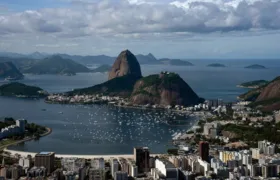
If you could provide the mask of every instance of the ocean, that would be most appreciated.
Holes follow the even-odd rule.
[[[36,141],[26,142],[15,146],[11,146],[10,149],[35,152],[46,151],[53,151],[60,154],[131,154],[134,146],[148,146],[152,153],[164,153],[169,146],[171,139],[171,135],[177,132],[185,132],[196,122],[197,118],[173,114],[169,112],[162,111],[131,109],[120,108],[104,105],[69,105],[47,104],[42,100],[20,99],[16,98],[0,97],[0,117],[10,117],[27,119],[28,121],[47,126],[53,129],[53,133]],[[247,81],[263,79],[266,80],[271,80],[279,75],[280,61],[264,60],[225,60],[221,61],[213,60],[195,60],[191,62],[196,66],[177,66],[155,65],[145,65],[141,66],[143,75],[145,76],[163,71],[176,72],[188,83],[199,96],[208,99],[213,99],[220,98],[227,102],[232,101],[236,101],[238,95],[247,91],[246,89],[236,87],[236,85]],[[49,92],[62,92],[69,91],[73,89],[87,87],[103,82],[107,80],[107,74],[97,73],[86,73],[73,76],[45,75],[26,75],[24,80],[20,81],[27,84],[38,86]],[[253,64],[261,64],[268,68],[260,70],[246,69],[244,67]],[[222,68],[205,67],[208,64],[218,62],[225,64],[228,67]],[[186,123],[179,125],[173,123],[177,120],[182,120]],[[0,84],[7,83],[1,80]]]

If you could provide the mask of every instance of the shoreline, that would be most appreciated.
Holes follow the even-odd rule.
[[[5,152],[6,148],[8,150],[7,148],[12,145],[16,145],[20,143],[30,141],[35,139],[35,137],[27,137],[25,138],[20,140],[4,145],[0,146],[0,149],[4,149]],[[40,138],[44,137],[52,133],[52,129],[48,127],[44,127],[47,129],[47,133],[46,131],[45,133],[40,135]]]
[[[73,154],[55,154],[55,157],[58,158],[81,158],[86,159],[101,158],[105,158],[103,159],[108,160],[113,157],[114,158],[134,158],[134,155],[132,154],[122,154],[104,155],[91,155]],[[24,151],[10,150],[6,148],[3,151],[10,154],[10,156],[20,155],[24,157],[31,155],[33,157],[35,157],[36,154],[40,152],[28,152]],[[166,154],[150,154],[150,156],[159,156],[164,155]]]

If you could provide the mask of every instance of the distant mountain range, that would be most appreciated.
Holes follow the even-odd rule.
[[[65,59],[60,56],[56,55],[52,55],[54,56],[47,57],[42,60],[40,60],[35,63],[31,66],[26,68],[22,68],[21,70],[23,73],[38,74],[53,74],[70,75],[74,75],[77,73],[86,72],[90,72],[90,70],[86,67],[85,66],[74,61],[69,59]]]
[[[44,59],[51,56],[56,55],[57,55],[65,59],[69,59],[85,65],[92,64],[105,64],[112,65],[117,57],[113,57],[105,55],[98,55],[92,56],[94,55],[83,56],[79,55],[59,54],[51,54],[36,52],[29,54],[10,53],[8,52],[0,52],[0,63],[1,61],[1,57],[10,58],[17,58],[12,60],[13,61],[16,65],[20,62],[17,61],[24,60],[22,59],[31,61]],[[157,65],[161,64],[172,65],[177,66],[175,65],[184,66],[189,66],[193,65],[192,63],[178,59],[172,59],[166,58],[160,59],[156,59],[153,54],[150,53],[146,55],[139,54],[135,56],[140,64],[146,64]]]

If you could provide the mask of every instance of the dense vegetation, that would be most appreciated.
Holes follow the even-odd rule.
[[[135,82],[140,78],[129,75],[125,75],[127,76],[118,77],[105,82],[101,84],[96,85],[91,87],[80,89],[76,89],[73,91],[67,93],[68,95],[83,94],[99,94],[108,95],[115,96],[113,95],[126,97],[130,96],[131,93],[133,89]]]
[[[39,74],[69,74],[74,75],[75,73],[84,72],[89,72],[90,70],[86,67],[72,60],[68,59],[64,59],[59,56],[55,55],[56,56],[52,56],[39,61],[30,67],[22,70],[24,73]]]
[[[41,88],[33,86],[29,86],[21,83],[16,82],[12,82],[14,83],[5,84],[1,86],[0,87],[0,95],[3,96],[19,96],[36,97],[42,97],[46,95],[42,93],[43,90]]]
[[[255,127],[247,125],[250,124],[244,125],[228,124],[223,126],[222,129],[223,130],[235,133],[236,134],[238,134],[238,140],[244,141],[248,143],[250,145],[256,146],[255,142],[263,140],[267,140],[271,142],[279,144],[280,142],[280,123],[277,123],[275,126],[268,122],[269,123],[264,123],[263,127]]]
[[[262,80],[255,80],[257,81],[252,81],[243,83],[238,86],[244,87],[253,88],[259,88],[259,87],[267,85],[269,82],[270,81]]]
[[[151,104],[172,105],[178,105],[176,104],[185,105],[190,105],[199,103],[202,101],[186,82],[176,73],[162,72],[162,73],[141,78],[135,85],[131,99],[133,103],[140,104]]]

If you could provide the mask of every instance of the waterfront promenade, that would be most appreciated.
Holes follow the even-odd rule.
[[[17,141],[13,141],[10,143],[0,146],[0,150],[8,147],[9,146],[14,145],[28,141],[34,140],[36,138],[34,137],[27,137],[25,138]],[[48,135],[52,133],[52,129],[47,127],[46,126],[47,132],[44,132],[46,133],[40,135],[40,137],[43,137]]]

